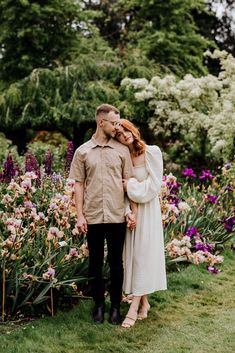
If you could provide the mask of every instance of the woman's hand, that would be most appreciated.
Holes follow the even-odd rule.
[[[136,217],[137,216],[133,213],[128,213],[126,217],[127,227],[131,230],[135,229],[137,220]]]
[[[126,193],[127,189],[127,183],[128,179],[122,179],[123,187],[123,188]]]

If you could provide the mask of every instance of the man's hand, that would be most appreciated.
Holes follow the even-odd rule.
[[[77,217],[77,227],[79,232],[82,233],[87,233],[88,228],[87,226],[87,222],[83,214]]]
[[[127,227],[131,230],[135,229],[136,225],[136,215],[133,213],[128,213],[126,216]]]

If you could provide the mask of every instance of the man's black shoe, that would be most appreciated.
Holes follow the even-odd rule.
[[[95,323],[97,323],[102,324],[104,321],[104,307],[103,305],[101,306],[96,306],[94,311],[93,314],[93,319]]]
[[[119,309],[114,307],[115,308],[111,308],[110,313],[109,322],[114,325],[119,325],[121,322],[122,321]]]

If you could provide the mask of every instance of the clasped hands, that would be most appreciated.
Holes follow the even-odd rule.
[[[126,215],[126,220],[127,226],[130,230],[134,230],[136,226],[137,221],[136,216],[134,212],[131,212]]]

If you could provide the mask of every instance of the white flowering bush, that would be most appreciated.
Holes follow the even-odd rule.
[[[218,160],[221,158],[225,160],[233,157],[234,153],[235,127],[235,58],[226,52],[216,50],[213,54],[209,52],[204,54],[220,60],[221,70],[218,76],[209,75],[196,78],[189,74],[185,76],[182,80],[177,79],[175,75],[166,75],[165,77],[155,76],[149,81],[145,79],[133,79],[125,78],[122,82],[122,86],[128,93],[130,98],[130,91],[134,95],[135,101],[139,103],[147,103],[152,115],[149,121],[149,126],[157,137],[165,139],[172,148],[172,151],[177,150],[184,154],[184,160],[187,154],[196,154],[205,156],[205,154]]]

